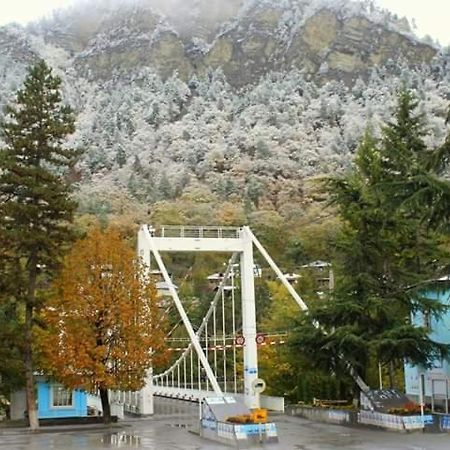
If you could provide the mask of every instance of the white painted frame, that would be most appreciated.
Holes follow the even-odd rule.
[[[242,327],[242,334],[245,339],[244,354],[244,397],[246,405],[251,409],[260,407],[259,394],[253,389],[253,383],[258,377],[258,362],[256,336],[257,332],[256,323],[253,246],[257,248],[302,310],[306,312],[308,308],[267,252],[254,235],[248,226],[236,229],[236,234],[232,233],[227,229],[226,237],[220,231],[220,227],[208,227],[208,233],[204,233],[205,227],[198,227],[199,233],[194,233],[194,227],[190,227],[190,232],[186,233],[185,227],[179,227],[180,233],[176,233],[177,227],[170,227],[171,231],[170,236],[163,232],[161,237],[155,236],[155,229],[147,225],[142,225],[138,235],[138,255],[149,268],[152,256],[169,288],[170,293],[201,363],[205,371],[215,396],[224,396],[193,328],[161,257],[161,252],[204,252],[237,253],[240,259],[241,279]],[[151,376],[146,383],[152,383]],[[156,390],[157,386],[152,386],[152,391]],[[216,235],[213,230],[218,230]]]

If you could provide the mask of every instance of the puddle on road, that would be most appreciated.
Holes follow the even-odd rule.
[[[312,437],[307,444],[297,444],[293,446],[297,450],[309,450],[318,448],[326,450],[333,449],[355,449],[364,448],[364,442],[360,439],[350,433],[338,433],[340,434],[327,436],[319,435]]]

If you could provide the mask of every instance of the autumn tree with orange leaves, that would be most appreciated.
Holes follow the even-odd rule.
[[[157,291],[146,274],[145,268],[135,256],[135,252],[123,241],[117,230],[111,229],[104,232],[95,228],[86,238],[77,242],[67,256],[61,273],[54,286],[55,292],[42,314],[44,329],[40,332],[39,343],[46,371],[69,388],[83,388],[89,391],[99,390],[105,423],[111,420],[108,389],[129,391],[138,390],[143,386],[147,369],[151,366],[156,366],[165,361],[167,354],[164,342],[165,328],[157,304]]]

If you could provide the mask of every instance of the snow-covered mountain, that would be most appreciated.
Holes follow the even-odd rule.
[[[89,78],[109,79],[112,74],[150,66],[166,79],[175,71],[186,81],[194,74],[203,75],[220,67],[233,87],[259,82],[260,77],[271,70],[284,71],[295,68],[316,78],[355,80],[357,76],[367,74],[371,67],[393,60],[402,59],[413,65],[428,63],[436,53],[436,48],[416,40],[406,20],[400,20],[388,12],[377,10],[371,1],[329,0],[144,0],[121,2],[117,1],[80,2],[80,5],[55,15],[53,19],[38,24],[28,30],[32,36],[43,38],[45,42],[65,51],[80,74]]]
[[[127,191],[144,203],[179,196],[190,186],[199,182],[223,198],[244,198],[255,205],[263,201],[279,208],[301,194],[305,178],[347,167],[359,140],[369,122],[375,127],[389,116],[397,87],[405,83],[417,91],[438,143],[445,133],[444,117],[450,95],[448,68],[449,54],[432,43],[419,41],[412,32],[407,21],[375,7],[372,1],[324,0],[105,0],[85,2],[25,28],[15,25],[0,28],[0,96],[2,104],[8,102],[23,78],[26,66],[39,57],[45,58],[65,81],[65,97],[78,113],[77,128],[72,144],[85,148],[85,155],[73,177],[80,180],[86,201],[92,201],[93,192]]]

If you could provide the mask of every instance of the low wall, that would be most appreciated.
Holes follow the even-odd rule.
[[[270,411],[281,412],[285,412],[285,408],[284,397],[268,396],[264,395],[260,395],[260,402],[261,408],[264,408],[269,410]]]
[[[101,400],[99,395],[87,394],[87,406],[93,408],[101,414],[103,410]],[[110,405],[111,415],[117,416],[120,420],[124,419],[124,404],[114,401],[110,401]]]
[[[257,424],[239,424],[219,422],[213,419],[202,419],[200,423],[201,428],[199,433],[202,437],[228,445],[232,445],[238,448],[247,448],[256,446],[260,447],[261,444],[265,444],[278,443],[278,435],[275,423]]]
[[[358,414],[354,411],[348,411],[336,409],[327,409],[296,405],[290,405],[286,407],[286,413],[290,415],[302,417],[313,421],[345,425],[357,425]]]
[[[26,394],[25,390],[22,390],[11,393],[10,416],[10,420],[20,420],[25,419],[25,413],[27,408],[26,403]]]
[[[433,417],[435,417],[438,422],[438,424],[437,422],[440,431],[446,432],[450,432],[450,415],[436,415]]]
[[[396,431],[406,431],[421,430],[435,422],[432,415],[426,415],[422,418],[420,415],[416,416],[398,416],[394,415],[368,411],[351,411],[332,409],[317,408],[305,406],[290,405],[286,409],[286,413],[290,415],[302,417],[313,421],[344,425],[368,425]],[[450,416],[447,420],[441,419],[441,429],[450,431]]]
[[[39,424],[42,426],[52,426],[75,425],[85,425],[104,424],[103,417],[99,416],[89,416],[85,417],[61,418],[43,419],[39,419]],[[118,419],[116,415],[111,415],[111,423],[117,423]]]
[[[367,411],[360,411],[358,414],[358,423],[367,425],[371,425],[387,429],[403,431],[421,430],[425,428],[425,422],[429,420],[433,421],[433,416],[425,416],[423,417],[419,415],[415,416],[400,416],[389,414]]]

